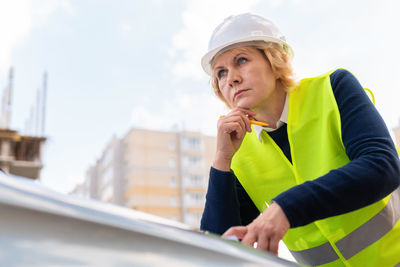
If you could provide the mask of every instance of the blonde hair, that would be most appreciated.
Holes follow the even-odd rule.
[[[248,46],[238,47],[241,48],[252,47],[258,49],[264,56],[269,63],[274,74],[277,78],[277,82],[281,84],[283,90],[289,92],[291,88],[295,86],[296,82],[294,78],[292,66],[290,61],[290,57],[288,54],[280,44],[269,42],[262,46]],[[221,99],[229,108],[231,108],[227,102],[224,98],[219,88],[218,84],[218,80],[214,73],[212,75],[212,86],[217,97]],[[215,66],[212,64],[212,68]]]

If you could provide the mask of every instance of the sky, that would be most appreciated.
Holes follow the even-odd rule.
[[[85,172],[100,156],[104,148],[113,136],[122,137],[133,127],[160,130],[180,129],[200,131],[208,135],[215,135],[218,116],[227,112],[223,104],[213,95],[208,76],[201,70],[200,57],[206,52],[209,38],[215,26],[229,15],[250,12],[266,17],[276,23],[294,50],[293,67],[298,78],[315,76],[337,68],[347,68],[358,78],[363,86],[373,90],[376,100],[376,106],[390,129],[398,125],[400,114],[400,84],[398,80],[400,73],[400,37],[398,33],[400,1],[342,0],[328,1],[306,0],[200,0],[139,0],[133,1],[79,0],[0,0],[0,93],[7,85],[9,67],[14,67],[14,86],[11,119],[11,128],[27,134],[34,134],[32,114],[35,110],[38,89],[42,88],[43,72],[48,72],[45,129],[44,135],[48,138],[43,153],[44,167],[41,174],[41,183],[59,192],[68,193],[85,178]]]

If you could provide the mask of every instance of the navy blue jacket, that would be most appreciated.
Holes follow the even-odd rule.
[[[395,147],[384,122],[358,81],[351,73],[342,68],[329,75],[334,95],[340,112],[342,137],[346,152],[351,162],[340,168],[332,170],[325,175],[318,178],[293,187],[277,196],[272,200],[278,203],[285,213],[290,223],[291,228],[305,225],[314,221],[356,210],[379,200],[386,196],[397,188],[400,183],[400,164]],[[201,222],[201,229],[220,234],[226,231],[230,226],[246,225],[253,221],[259,212],[237,179],[233,172],[224,172],[211,168],[205,207]],[[268,133],[291,162],[291,159],[286,124],[280,128]]]

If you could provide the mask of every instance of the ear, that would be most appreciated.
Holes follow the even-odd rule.
[[[272,69],[275,80],[278,81],[281,77],[280,78],[281,75],[276,71],[275,71],[274,67],[273,69],[271,65],[271,69]]]
[[[276,80],[276,88],[279,88],[280,90],[287,91],[285,90],[280,78],[279,78],[277,79]]]

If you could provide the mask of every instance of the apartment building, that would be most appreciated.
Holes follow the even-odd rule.
[[[119,205],[124,205],[123,198],[123,192],[124,186],[123,184],[124,178],[121,172],[124,170],[122,159],[123,153],[121,150],[121,140],[115,137],[110,141],[106,146],[102,152],[100,158],[91,166],[87,169],[84,182],[76,187],[71,193],[90,198]]]
[[[177,132],[156,131],[141,129],[131,129],[122,139],[113,138],[106,147],[98,161],[88,169],[84,186],[79,189],[81,195],[87,195],[93,198],[131,208],[189,224],[195,226],[199,226],[200,220],[204,205],[208,179],[208,174],[215,148],[215,137],[206,136],[198,132],[181,131]]]

